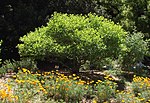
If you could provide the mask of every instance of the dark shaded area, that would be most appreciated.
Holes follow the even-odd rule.
[[[19,56],[18,51],[16,47],[19,42],[19,38],[27,33],[27,32],[35,30],[33,29],[47,23],[45,19],[48,13],[45,6],[47,4],[46,0],[44,1],[46,2],[41,2],[40,0],[28,1],[30,0],[23,2],[25,1],[17,0],[14,1],[10,0],[2,0],[0,4],[0,25],[0,39],[4,40],[3,41],[2,46],[2,58],[3,60],[10,59],[14,59],[19,60]]]

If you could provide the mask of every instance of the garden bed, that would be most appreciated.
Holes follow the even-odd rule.
[[[28,70],[24,68],[19,70],[17,74],[10,75],[10,74],[5,75],[5,77],[1,77],[0,81],[1,79],[0,101],[4,102],[13,102],[18,103],[22,102],[27,103],[40,103],[38,102],[43,103],[41,102],[48,103],[104,103],[102,102],[111,103],[119,103],[123,102],[128,103],[133,103],[133,101],[137,103],[149,102],[150,100],[149,92],[150,90],[150,78],[146,77],[147,78],[136,76],[134,74],[133,78],[130,78],[132,82],[123,81],[112,75],[105,74],[104,72],[96,71],[91,72],[87,71],[81,72],[78,74],[72,74],[68,72],[65,73],[67,74],[62,74],[62,70],[60,73],[58,70],[54,71],[54,70],[47,72],[39,72],[31,73],[33,72]]]

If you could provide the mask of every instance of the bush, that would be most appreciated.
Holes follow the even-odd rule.
[[[142,103],[144,102],[140,102],[140,99],[134,95],[134,93],[127,91],[121,91],[117,93],[116,96],[116,103]]]
[[[94,67],[99,68],[105,65],[109,65],[113,62],[112,61],[119,58],[121,64],[126,67],[131,66],[142,60],[148,49],[147,45],[148,45],[146,41],[143,40],[143,37],[141,33],[135,33],[131,36],[121,28],[121,26],[115,24],[111,21],[106,19],[103,16],[99,17],[93,14],[89,14],[85,16],[79,15],[68,14],[54,13],[48,23],[46,27],[37,28],[34,32],[31,32],[19,39],[24,43],[18,45],[20,55],[23,57],[30,57],[37,60],[46,60],[50,61],[55,60],[62,62],[64,64],[69,61],[70,62],[66,65],[71,64],[70,68],[76,69],[74,68],[78,68],[89,60],[91,66],[92,64]]]
[[[139,33],[133,32],[135,33],[130,36],[130,34],[126,39],[125,43],[124,44],[126,45],[125,49],[122,49],[121,59],[122,65],[123,66],[125,67],[123,68],[128,67],[135,66],[136,64],[137,63],[143,60],[145,55],[148,54],[148,42],[144,41],[143,38],[144,37],[143,34],[138,32]]]
[[[95,65],[93,66],[99,68],[104,65],[109,65],[109,63],[113,60],[118,58],[125,52],[128,47],[126,40],[127,34],[122,28],[121,26],[115,24],[111,21],[106,19],[103,16],[99,17],[93,14],[89,14],[85,16],[79,15],[68,14],[54,13],[48,23],[46,27],[37,28],[34,32],[31,32],[24,36],[19,39],[24,43],[18,45],[19,51],[21,57],[29,57],[33,58],[37,60],[54,60],[54,58],[64,63],[67,61],[70,61],[72,68],[77,70],[83,64],[87,61],[90,61],[90,64]],[[132,56],[135,57],[138,55],[137,54]],[[130,48],[128,49],[130,49],[134,48],[129,46]],[[140,45],[137,45],[137,50],[139,46]],[[132,43],[135,45],[137,44]]]
[[[95,83],[97,83],[95,86],[96,91],[95,95],[96,93],[96,98],[97,98],[99,102],[103,102],[110,99],[111,98],[115,96],[116,87],[117,87],[116,83],[112,82],[113,81],[106,80],[102,82],[101,80],[97,80],[99,81]]]
[[[142,77],[134,75],[133,81],[132,82],[132,86],[134,94],[139,98],[141,98],[139,99],[143,102],[147,102],[150,101],[150,78],[146,77]]]
[[[1,73],[0,71],[0,74],[4,73],[5,74],[7,72],[18,72],[18,68],[25,68],[29,69],[33,71],[37,69],[37,67],[36,62],[29,58],[25,58],[20,61],[18,61],[12,60],[13,61],[7,60],[3,62],[5,63],[3,63],[1,68],[0,69],[0,70],[4,72]]]

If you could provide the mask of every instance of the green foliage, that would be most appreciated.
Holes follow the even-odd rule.
[[[149,95],[150,89],[150,78],[146,77],[142,77],[134,75],[133,80],[133,81],[129,83],[130,82],[126,82],[125,89],[123,85],[120,85],[119,81],[114,80],[111,75],[106,75],[104,80],[103,81],[99,80],[95,80],[89,79],[87,81],[83,80],[84,78],[75,74],[71,74],[67,75],[60,73],[62,71],[55,70],[57,71],[41,72],[39,71],[35,73],[29,70],[21,67],[16,75],[13,75],[12,78],[9,78],[5,81],[0,82],[0,102],[4,103],[7,102],[12,103],[16,102],[20,103],[25,102],[49,103],[73,103],[88,102],[89,100],[93,103],[102,103],[106,102],[111,103],[109,102],[120,103],[149,103],[150,101],[150,93]],[[98,77],[102,75],[100,75],[96,74]],[[122,88],[123,86],[124,90],[120,88]],[[116,89],[118,88],[119,90]]]
[[[123,0],[122,4],[124,5],[119,9],[121,10],[120,17],[120,21],[121,25],[122,25],[127,29],[125,30],[133,31],[133,30],[135,26],[137,30],[142,32],[146,38],[149,38],[150,37],[149,32],[150,34],[149,29],[150,29],[149,22],[150,18],[149,20],[149,16],[150,8],[149,10],[150,0],[135,0],[137,1],[131,0],[129,1]]]
[[[18,68],[27,68],[33,70],[34,70],[38,67],[36,67],[36,63],[31,59],[29,58],[25,58],[27,59],[22,59],[21,61],[17,61],[13,60],[14,61],[7,60],[3,62],[5,63],[3,63],[1,68],[0,69],[0,70],[4,72],[1,73],[11,72],[15,72],[13,71],[17,72],[18,70]]]
[[[101,83],[97,82],[97,86],[96,84],[95,89],[98,91],[94,94],[96,95],[99,102],[103,102],[107,100],[108,98],[112,98],[115,94],[117,85],[115,85],[117,84],[111,81],[107,80],[106,80],[102,82],[103,81],[97,80],[100,81],[100,82]]]
[[[123,50],[122,48],[122,53],[120,57],[122,64],[124,67],[125,69],[125,67],[129,67],[133,66],[138,62],[142,61],[144,57],[144,55],[148,54],[148,42],[144,41],[143,38],[143,34],[141,33],[136,33],[132,34],[133,35],[127,37],[125,42],[125,46]]]
[[[150,78],[146,77],[145,78],[143,77],[138,76],[134,76],[132,83],[132,87],[135,94],[138,98],[140,98],[142,102],[145,102],[150,101],[150,93],[149,95],[150,89],[150,84],[149,80],[150,82]]]
[[[88,14],[87,16],[68,14],[65,14],[55,13],[54,14],[48,23],[46,27],[37,28],[34,32],[31,32],[19,39],[24,43],[18,45],[20,55],[23,57],[31,57],[35,59],[46,59],[50,60],[53,57],[58,58],[62,60],[67,59],[72,60],[74,64],[74,67],[80,65],[88,60],[92,64],[99,66],[99,64],[104,65],[108,62],[119,57],[119,55],[122,49],[121,45],[125,42],[125,38],[127,33],[121,28],[121,26],[115,24],[111,21],[104,18],[105,17],[100,17],[92,14]]]
[[[95,10],[94,12],[98,15],[102,15],[113,20],[115,23],[119,23],[124,29],[130,32],[133,32],[133,28],[134,30],[135,28],[140,32],[144,33],[144,37],[147,38],[149,38],[150,37],[149,33],[150,33],[149,29],[150,29],[149,21],[150,21],[149,15],[150,9],[150,0],[118,0],[112,0],[114,1],[106,0],[93,0],[93,5],[95,5]]]
[[[122,91],[116,94],[116,102],[119,103],[135,103],[133,102],[138,103],[143,103],[139,101],[141,100],[140,99],[136,97],[135,97],[134,93],[125,91]]]
[[[28,101],[33,98],[35,100],[36,97],[40,98],[42,100],[53,99],[61,101],[59,103],[63,100],[63,101],[71,103],[73,102],[77,103],[82,100],[85,95],[89,95],[87,94],[92,91],[92,86],[85,83],[87,82],[80,79],[80,81],[76,80],[79,79],[79,76],[73,75],[65,76],[64,74],[60,74],[58,71],[54,72],[54,71],[41,73],[37,73],[33,74],[28,70],[24,68],[22,70],[21,68],[17,74],[18,75],[13,76],[15,79],[15,83],[14,87],[17,83],[17,87],[14,91],[14,94],[18,96],[19,100],[18,102],[24,101]],[[93,80],[92,84],[94,82]],[[90,84],[89,81],[88,83]]]
[[[46,25],[47,20],[54,11],[65,13],[80,14],[88,14],[89,12],[96,13],[97,15],[106,17],[123,26],[124,29],[128,31],[132,32],[134,28],[135,28],[143,33],[145,38],[149,38],[150,30],[150,20],[149,16],[150,8],[150,0],[112,0],[61,0],[43,0],[45,1],[38,0],[30,1],[30,3],[27,2],[23,0],[18,1],[20,2],[1,2],[1,13],[2,17],[0,18],[1,24],[2,25],[0,29],[3,30],[0,34],[2,38],[4,43],[3,48],[3,58],[5,59],[9,58],[19,59],[19,57],[17,54],[16,45],[19,43],[18,38],[24,35],[28,32],[34,30],[34,28],[38,27],[42,25]]]

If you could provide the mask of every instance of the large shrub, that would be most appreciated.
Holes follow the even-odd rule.
[[[127,33],[123,30],[121,26],[115,24],[111,21],[104,18],[105,17],[100,17],[92,14],[88,14],[87,16],[68,14],[54,13],[48,23],[46,27],[37,28],[34,32],[31,32],[19,39],[24,43],[18,45],[20,55],[23,57],[28,56],[26,57],[31,57],[37,60],[45,59],[47,60],[51,60],[55,58],[56,58],[62,62],[67,62],[64,60],[68,60],[71,61],[73,67],[71,68],[77,68],[82,64],[89,60],[91,64],[92,64],[99,67],[99,64],[104,65],[106,65],[107,61],[117,59],[120,55],[122,51],[126,47],[125,40],[126,42]]]

